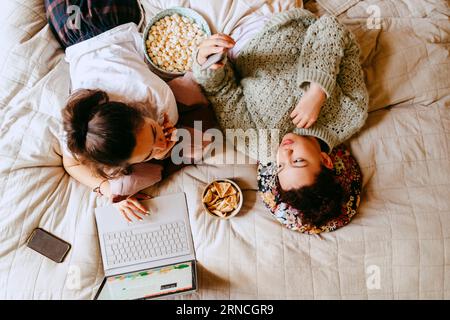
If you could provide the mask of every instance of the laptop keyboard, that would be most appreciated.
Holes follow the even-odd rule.
[[[171,223],[164,224],[157,226],[151,226],[124,231],[117,231],[104,234],[105,253],[108,266],[118,266],[124,264],[141,263],[139,262],[158,260],[158,258],[169,258],[178,256],[189,253],[188,242],[185,224],[182,220]]]

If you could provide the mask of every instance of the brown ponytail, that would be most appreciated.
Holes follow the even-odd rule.
[[[111,178],[126,172],[129,166],[127,162],[136,146],[136,133],[143,123],[144,119],[143,113],[136,108],[125,103],[110,101],[105,91],[82,89],[71,95],[67,104],[63,110],[63,124],[67,137],[68,148],[79,161],[90,166],[97,175],[106,178]]]

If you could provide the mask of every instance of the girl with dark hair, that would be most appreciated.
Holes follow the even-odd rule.
[[[303,223],[320,225],[339,215],[343,197],[343,188],[334,180],[333,163],[330,154],[334,148],[355,134],[364,124],[367,117],[368,95],[359,58],[360,49],[353,35],[334,17],[326,15],[319,18],[305,9],[294,9],[274,15],[265,25],[242,49],[232,65],[226,58],[205,70],[200,67],[212,53],[228,53],[236,44],[229,35],[217,34],[202,42],[194,58],[193,73],[210,101],[222,130],[242,130],[246,136],[245,142],[235,147],[259,162],[259,171],[275,172],[270,179],[260,180],[260,192],[276,178],[277,198],[303,212]],[[274,166],[276,170],[266,170],[262,168]]]
[[[145,105],[124,103],[110,100],[104,91],[84,89],[77,91],[72,95],[63,111],[63,122],[67,149],[63,153],[63,164],[67,172],[73,177],[84,184],[94,188],[96,192],[102,195],[111,196],[111,185],[117,177],[130,173],[131,165],[143,163],[151,159],[164,159],[175,143],[171,136],[173,127],[168,121],[166,116],[162,126],[156,122]],[[134,197],[130,197],[116,204],[127,219],[133,216],[139,219],[134,211],[143,212],[144,209]],[[146,168],[145,184],[148,186],[157,182],[161,179],[161,172],[163,168],[160,164],[147,163]]]
[[[108,0],[102,1],[80,0],[44,0],[48,21],[51,29],[65,51],[70,70],[71,86],[72,93],[63,111],[64,128],[65,132],[62,136],[63,166],[69,174],[83,184],[88,186],[101,195],[111,196],[111,184],[115,178],[130,171],[130,166],[134,164],[142,164],[151,159],[165,159],[174,144],[172,134],[178,119],[177,103],[170,87],[147,67],[138,26],[142,21],[141,8],[136,0]],[[130,197],[116,204],[126,219],[131,221],[131,217],[141,219],[136,213],[146,214],[146,210],[138,201],[137,197]],[[147,187],[161,179],[162,166],[157,164],[146,164]]]

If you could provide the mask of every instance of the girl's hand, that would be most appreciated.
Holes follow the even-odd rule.
[[[215,34],[208,38],[204,40],[200,43],[198,52],[197,57],[197,62],[201,65],[206,62],[207,58],[211,55],[217,53],[226,53],[230,49],[234,47],[235,41],[229,36],[224,34]],[[214,70],[218,69],[224,66],[224,64],[220,62],[212,65],[209,69]]]
[[[161,120],[160,118],[158,122],[159,125],[157,137],[158,141],[162,140],[161,134],[159,130],[161,129],[163,136],[164,134],[164,139],[165,145],[160,146],[160,151],[156,154],[153,155],[153,159],[160,160],[165,159],[170,152],[177,141],[176,128],[169,119],[168,115],[165,111],[162,115],[163,119],[162,120],[162,124],[160,124]]]
[[[299,128],[310,128],[317,120],[319,116],[322,106],[326,99],[326,95],[323,89],[319,85],[315,83],[311,83],[310,87],[302,97],[299,102],[290,115],[293,123],[295,125]]]
[[[163,154],[159,155],[154,159],[162,160],[171,150],[176,143],[177,141],[176,128],[169,120],[167,113],[164,113],[164,120],[162,126],[163,133],[165,137],[166,143],[166,150]]]
[[[171,123],[168,117],[167,113],[164,113],[164,120],[162,126],[163,132],[165,136],[167,142],[169,143],[172,141],[176,141],[174,135],[175,130],[176,132],[176,127]]]
[[[152,197],[148,195],[140,192],[132,196],[128,196],[123,200],[119,202],[114,203],[113,206],[116,207],[127,221],[129,223],[133,222],[132,218],[136,219],[140,221],[144,219],[139,215],[149,215],[150,213],[138,200],[146,200]]]

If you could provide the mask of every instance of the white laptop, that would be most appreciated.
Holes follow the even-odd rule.
[[[105,277],[95,297],[100,300],[147,299],[158,298],[194,292],[197,288],[196,261],[185,195],[184,193],[177,193],[158,197],[140,202],[151,212],[149,216],[141,216],[144,220],[129,224],[115,207],[111,205],[97,208],[95,212]]]

